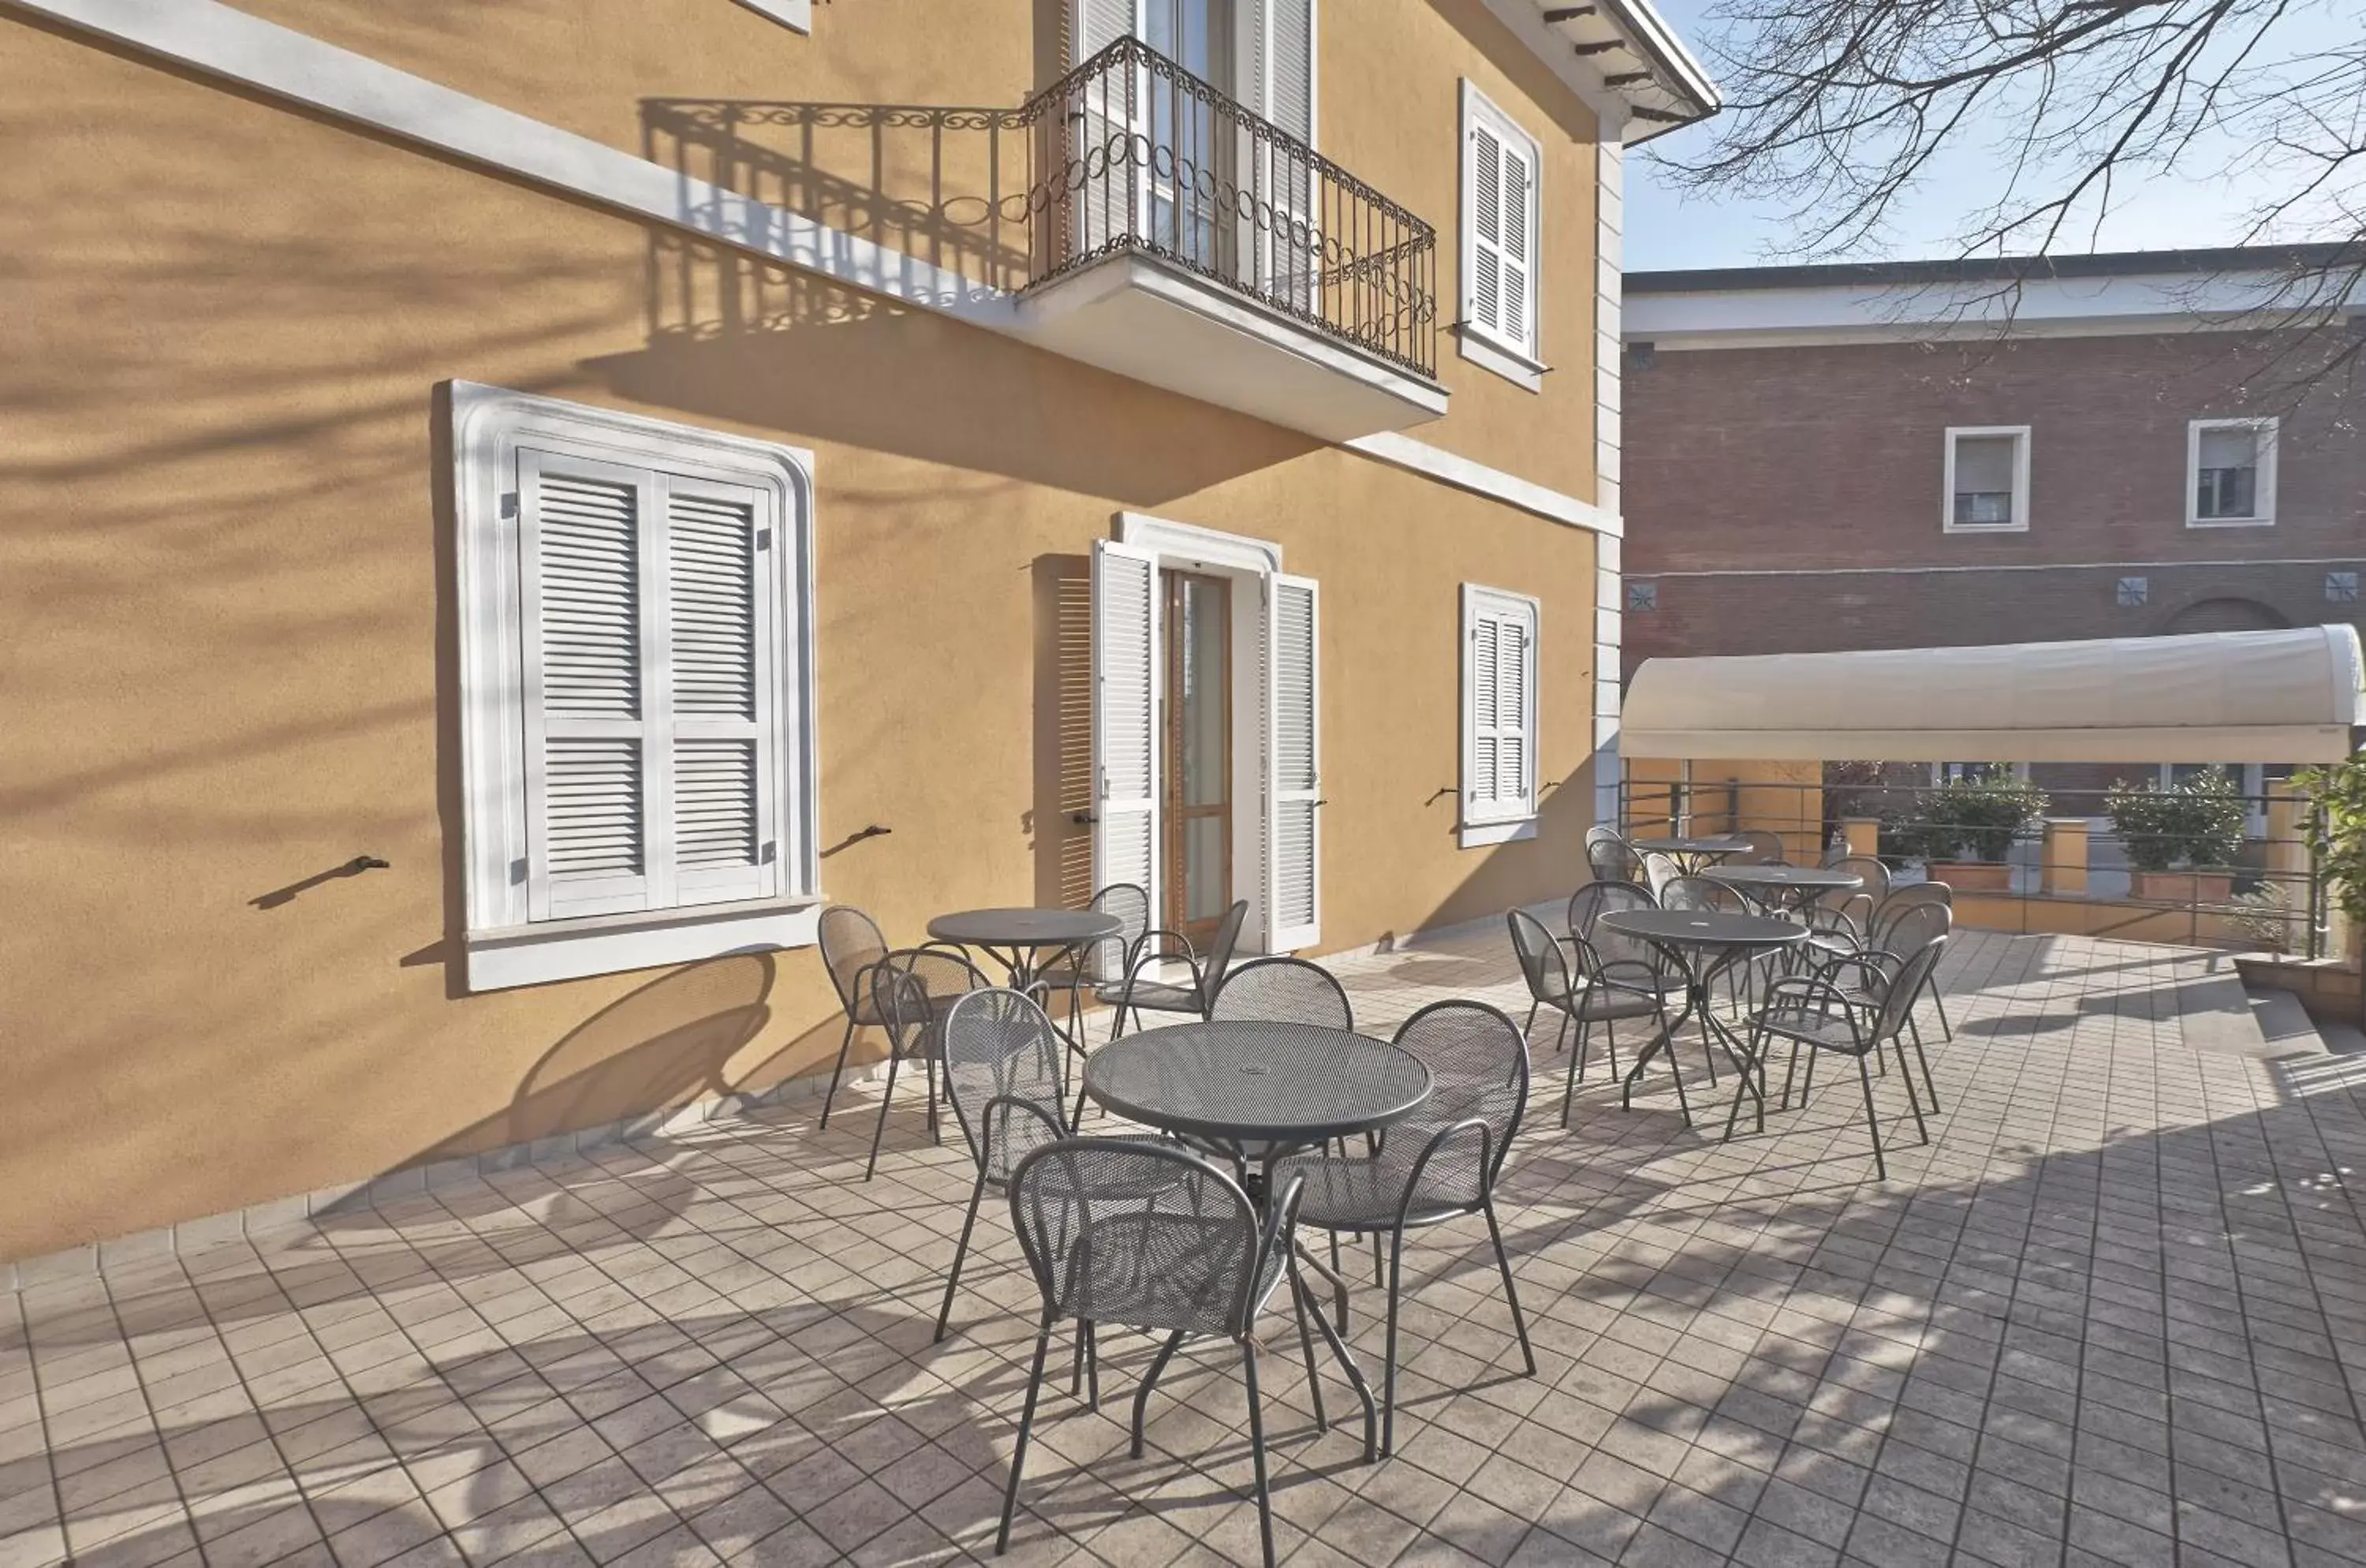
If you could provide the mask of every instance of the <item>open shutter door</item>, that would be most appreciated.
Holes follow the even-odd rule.
[[[1501,299],[1501,330],[1506,340],[1525,349],[1531,347],[1533,333],[1531,281],[1534,273],[1532,204],[1534,173],[1525,151],[1506,142],[1500,147],[1502,265]]]
[[[1151,910],[1159,910],[1159,854],[1158,728],[1160,663],[1158,569],[1154,552],[1100,540],[1095,544],[1091,580],[1093,696],[1092,745],[1096,784],[1093,834],[1094,879],[1097,889],[1119,884],[1140,885],[1149,895]]]
[[[1317,194],[1320,184],[1313,162],[1301,148],[1315,146],[1315,0],[1250,0],[1242,17],[1241,99],[1298,145],[1244,136],[1240,155],[1253,172],[1256,198],[1272,211],[1257,222],[1261,291],[1288,305],[1315,314],[1322,310],[1321,245]]]
[[[528,450],[520,453],[520,513],[527,802],[529,919],[540,920],[648,908],[651,901],[649,820],[653,761],[648,745],[646,616],[652,570],[649,520],[657,512],[654,479],[645,470]]]
[[[670,852],[659,859],[674,876],[673,903],[694,904],[777,895],[780,869],[774,813],[777,795],[777,682],[764,651],[776,647],[771,552],[776,546],[768,497],[750,488],[667,477],[668,583],[666,640],[670,748]]]
[[[1503,312],[1504,265],[1502,227],[1503,142],[1483,121],[1471,126],[1472,231],[1470,249],[1469,324],[1498,337],[1504,333]]]
[[[1319,600],[1317,584],[1312,580],[1279,575],[1268,579],[1268,631],[1270,733],[1268,761],[1268,951],[1279,953],[1313,947],[1320,940],[1320,874]]]
[[[1144,130],[1149,83],[1138,73],[1121,69],[1098,73],[1075,88],[1063,105],[1061,161],[1067,166],[1073,215],[1065,235],[1079,255],[1090,255],[1143,229],[1137,204],[1145,193],[1137,189],[1136,161],[1127,144],[1130,138]],[[1073,0],[1069,66],[1075,69],[1122,37],[1142,37],[1139,0]]]

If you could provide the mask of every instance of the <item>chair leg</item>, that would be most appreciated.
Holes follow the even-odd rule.
[[[937,1055],[932,1052],[924,1060],[928,1087],[928,1115],[927,1123],[933,1145],[941,1146],[941,1133],[939,1113],[939,1078]]]
[[[1800,1052],[1800,1045],[1796,1040],[1791,1042],[1786,1069],[1785,1085],[1780,1102],[1780,1109],[1786,1111],[1790,1109],[1794,1077],[1797,1072]]]
[[[1149,1398],[1160,1376],[1186,1337],[1186,1331],[1177,1330],[1165,1340],[1144,1375],[1134,1400],[1131,1456],[1137,1460],[1143,1457],[1146,1409]]]
[[[891,1046],[887,1076],[864,1177],[866,1182],[873,1178],[892,1100],[892,1096],[901,1057]]]
[[[1864,1056],[1859,1055],[1860,1076],[1876,1165],[1877,1179],[1887,1182],[1886,1163],[1872,1083],[1872,1075]]]
[[[1524,1041],[1532,1033],[1536,1018],[1541,1005],[1540,998],[1532,997],[1531,1006],[1522,1028],[1522,1034]]]
[[[1953,1033],[1944,1008],[1943,995],[1935,981],[1935,973],[1926,976],[1925,987],[1932,999],[1938,1015],[1943,1040],[1952,1041]]]
[[[1097,1339],[1094,1320],[1078,1318],[1076,1328],[1070,1393],[1072,1398],[1084,1393],[1087,1410],[1097,1410],[1098,1404]]]
[[[1560,1125],[1564,1128],[1568,1127],[1573,1098],[1574,1089],[1580,1077],[1584,1059],[1587,1033],[1586,1024],[1579,1022],[1577,1048],[1572,1055],[1565,1078],[1564,1094],[1560,1115]],[[1569,1015],[1564,1014],[1562,1027],[1566,1029]]]
[[[824,1130],[828,1127],[834,1099],[856,1030],[853,1015],[850,1013],[842,1038],[841,1046],[833,1067],[819,1126]]]
[[[1921,1065],[1932,1112],[1934,1116],[1940,1112],[1940,1106],[1927,1055],[1919,1038],[1915,1042],[1915,1055]]]
[[[1293,1307],[1306,1368],[1310,1395],[1313,1404],[1318,1433],[1327,1433],[1328,1424],[1312,1334],[1307,1316],[1307,1300],[1302,1281],[1293,1268],[1290,1279]]]
[[[997,1538],[996,1550],[997,1556],[1007,1551],[1030,1432],[1036,1413],[1053,1322],[1048,1313],[1039,1329],[1029,1382],[1014,1447],[1014,1452]]]
[[[1490,1190],[1482,1198],[1482,1209],[1497,1260],[1516,1336],[1522,1350],[1527,1376],[1536,1376],[1537,1366],[1516,1293],[1514,1279]]]
[[[1256,1340],[1252,1335],[1242,1339],[1255,1484],[1255,1500],[1257,1507],[1265,1568],[1274,1568],[1276,1557],[1269,1502],[1269,1494],[1258,1374],[1258,1360]]]
[[[960,1274],[986,1186],[985,1175],[982,1169],[968,1207],[947,1281],[943,1302],[934,1337],[934,1342],[941,1342],[946,1336]]]
[[[1909,1095],[1910,1106],[1921,1144],[1927,1145],[1931,1141],[1911,1066],[1906,1055],[1905,1040],[1901,1036],[1893,1036],[1892,1043],[1899,1060],[1901,1076]]]
[[[1365,1418],[1365,1462],[1373,1462],[1377,1457],[1377,1409],[1369,1387],[1359,1368],[1320,1310],[1311,1312],[1314,1325],[1321,1333],[1326,1344],[1346,1372],[1362,1405]],[[1315,1304],[1312,1287],[1305,1284],[1294,1253],[1289,1263],[1290,1270],[1310,1307]]]
[[[1380,1452],[1384,1458],[1393,1453],[1394,1386],[1397,1368],[1397,1348],[1401,1294],[1403,1235],[1402,1228],[1391,1231],[1391,1265],[1388,1290]]]

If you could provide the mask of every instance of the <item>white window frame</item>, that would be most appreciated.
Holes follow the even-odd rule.
[[[809,451],[468,383],[450,385],[459,638],[467,987],[479,991],[692,962],[732,953],[810,945],[819,915],[812,457]],[[783,892],[776,897],[535,921],[530,918],[524,695],[517,498],[522,448],[688,474],[765,491],[773,521],[780,679],[775,699],[777,741],[791,753],[777,759],[774,811]]]
[[[1536,596],[1465,581],[1461,586],[1459,629],[1459,845],[1467,850],[1536,838],[1543,774],[1538,750],[1541,727],[1540,671],[1541,603]],[[1472,789],[1476,732],[1476,698],[1473,652],[1477,622],[1481,615],[1524,615],[1528,624],[1525,752],[1529,775],[1527,795],[1523,809],[1473,814]]]
[[[1462,357],[1532,392],[1541,392],[1543,377],[1550,368],[1540,359],[1543,235],[1542,164],[1540,142],[1483,95],[1467,77],[1460,80],[1459,164],[1459,203],[1458,288],[1459,301],[1454,333]],[[1527,293],[1526,315],[1530,341],[1517,344],[1474,322],[1475,259],[1477,241],[1477,194],[1474,164],[1474,130],[1482,120],[1504,141],[1525,150],[1532,173],[1529,190]]]
[[[802,34],[811,34],[811,0],[737,0],[739,5]]]
[[[2273,526],[2275,521],[2279,420],[2274,417],[2233,417],[2190,420],[2184,484],[2186,526],[2205,529]],[[2207,430],[2244,428],[2254,433],[2257,476],[2255,482],[2255,513],[2251,516],[2206,518],[2200,516],[2197,493],[2201,441]]]
[[[1947,427],[1944,435],[1942,516],[1944,533],[1975,535],[2027,532],[2030,526],[2030,479],[2032,427],[2028,425]],[[1957,447],[1960,438],[2008,436],[2015,438],[2011,521],[2004,524],[1958,524],[1955,517],[1955,481]]]

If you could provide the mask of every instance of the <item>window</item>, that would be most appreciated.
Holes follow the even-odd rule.
[[[2268,419],[2198,420],[2189,423],[2188,469],[2189,526],[2257,525],[2273,523],[2277,421]]]
[[[479,990],[811,941],[815,894],[809,458],[792,449],[464,384],[453,389],[459,543],[469,987]]]
[[[1951,427],[1946,433],[1944,529],[1949,532],[2023,531],[2028,527],[2030,427]]]
[[[1538,601],[1526,595],[1466,584],[1462,599],[1464,732],[1461,845],[1473,847],[1534,837],[1537,796],[1537,667]]]
[[[1537,259],[1539,254],[1538,144],[1466,81],[1462,85],[1462,171],[1459,321],[1457,334],[1465,356],[1534,390],[1539,389],[1544,367],[1538,358]]]

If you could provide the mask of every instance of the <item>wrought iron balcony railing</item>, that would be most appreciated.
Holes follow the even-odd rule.
[[[1041,288],[1121,252],[1145,254],[1217,282],[1279,312],[1427,378],[1436,371],[1436,233],[1432,226],[1138,39],[1127,37],[1106,47],[1028,103],[1020,117],[1031,133],[1034,178],[1026,197],[1031,258],[1029,288]]]

